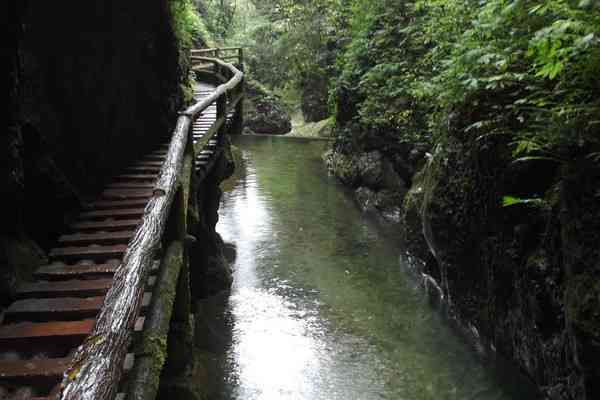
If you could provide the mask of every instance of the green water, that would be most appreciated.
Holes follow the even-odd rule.
[[[396,400],[453,399],[486,400],[531,399],[518,384],[500,382],[495,372],[481,364],[470,349],[445,324],[437,312],[432,310],[423,294],[405,273],[400,259],[401,247],[394,236],[360,213],[348,193],[326,175],[320,157],[328,143],[273,137],[237,137],[234,143],[242,149],[246,167],[232,190],[224,194],[217,229],[226,241],[237,244],[237,258],[234,265],[234,284],[222,316],[227,330],[221,356],[221,392],[218,398],[242,400],[300,399],[341,400],[392,399]]]

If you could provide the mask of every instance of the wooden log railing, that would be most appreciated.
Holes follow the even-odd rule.
[[[238,61],[235,64],[238,66],[243,66],[244,61],[244,57],[243,48],[239,47],[227,47],[223,48],[213,48],[193,50],[191,52],[192,58],[199,57],[206,57],[220,59],[225,61],[234,60]]]
[[[113,400],[119,391],[123,372],[123,365],[133,337],[134,328],[140,310],[147,277],[159,250],[163,250],[163,258],[180,258],[186,234],[185,223],[190,190],[188,186],[196,152],[216,133],[221,131],[228,112],[241,99],[243,75],[236,67],[219,59],[197,56],[210,51],[192,51],[193,64],[204,63],[212,64],[217,72],[227,78],[226,82],[218,86],[213,93],[180,113],[168,150],[165,162],[162,166],[151,197],[145,209],[144,214],[126,251],[102,306],[90,335],[75,352],[69,367],[64,375],[58,400]],[[218,105],[216,128],[211,130],[193,146],[191,126],[201,113],[215,101]],[[160,343],[165,343],[170,315],[154,316],[150,313],[149,319],[150,329],[155,329]],[[179,281],[181,263],[172,271],[159,271],[157,286]],[[145,398],[153,398],[158,388],[158,381],[148,388]],[[217,56],[230,49],[208,49]],[[159,373],[165,360],[159,358]],[[168,239],[164,237],[166,231],[170,231]],[[243,54],[240,48],[237,55]]]

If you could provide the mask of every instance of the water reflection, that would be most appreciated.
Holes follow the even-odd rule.
[[[296,399],[357,400],[384,399],[453,399],[496,400],[530,398],[517,392],[519,388],[500,385],[492,374],[481,366],[462,342],[446,328],[437,314],[430,309],[420,292],[413,289],[399,267],[397,243],[361,215],[345,192],[324,175],[319,158],[324,146],[322,142],[288,142],[283,138],[242,138],[237,139],[247,159],[247,170],[233,190],[224,196],[218,230],[226,241],[235,243],[237,247],[232,293],[222,313],[231,336],[231,342],[225,344],[221,365],[223,372],[220,398],[246,400]]]

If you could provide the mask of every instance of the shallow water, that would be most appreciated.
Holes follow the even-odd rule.
[[[396,400],[453,399],[486,400],[532,399],[508,372],[500,382],[496,371],[482,365],[468,346],[447,327],[438,313],[430,307],[422,291],[416,288],[400,263],[401,247],[393,234],[361,214],[347,192],[326,175],[320,157],[328,143],[275,137],[236,137],[235,144],[243,150],[246,168],[232,190],[224,194],[217,228],[226,242],[237,244],[237,258],[233,266],[235,279],[230,296],[218,317],[223,323],[218,361],[221,372],[216,378],[221,399],[251,400],[300,399],[349,400],[392,399]]]

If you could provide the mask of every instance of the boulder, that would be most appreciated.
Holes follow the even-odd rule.
[[[248,129],[254,133],[279,135],[288,133],[292,130],[291,118],[289,114],[285,109],[281,99],[255,80],[249,79],[245,82],[246,97],[244,107],[244,132]]]

